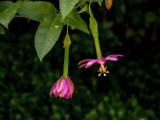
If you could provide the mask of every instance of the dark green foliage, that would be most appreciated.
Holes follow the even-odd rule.
[[[96,13],[94,17],[97,19],[98,23],[100,42],[103,56],[119,53],[125,55],[125,57],[116,62],[107,62],[106,64],[110,72],[106,77],[97,77],[98,64],[86,69],[82,68],[78,69],[77,63],[83,59],[92,58],[96,58],[96,53],[94,47],[93,39],[91,35],[83,33],[77,30],[75,31],[69,31],[72,43],[70,49],[70,66],[69,74],[72,81],[74,82],[75,88],[72,99],[67,100],[53,97],[49,95],[50,90],[55,81],[62,75],[63,69],[63,43],[64,37],[60,37],[55,46],[44,59],[41,63],[36,54],[34,46],[34,36],[38,26],[38,23],[33,21],[21,18],[14,18],[12,22],[9,25],[9,31],[5,30],[5,35],[0,35],[0,120],[159,120],[160,116],[160,107],[159,103],[160,97],[160,92],[159,88],[160,84],[160,56],[159,47],[160,43],[159,28],[160,19],[159,15],[160,11],[153,1],[145,0],[113,0],[113,6],[110,11],[107,10],[103,2],[99,12],[99,7],[97,3],[93,4],[93,12]],[[62,31],[62,36],[65,36],[65,31]]]

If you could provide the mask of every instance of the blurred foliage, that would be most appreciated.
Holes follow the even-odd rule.
[[[160,9],[154,1],[144,0],[120,0],[116,1],[113,1],[113,5],[110,11],[106,10],[104,3],[104,1],[101,8],[95,2],[93,12],[95,13],[95,17],[98,21],[100,40],[103,56],[119,53],[126,55],[117,62],[107,62],[108,68],[110,72],[106,77],[97,77],[97,71],[100,65],[95,65],[87,69],[78,69],[77,63],[83,59],[96,57],[92,36],[78,31],[70,31],[72,43],[70,53],[70,67],[69,74],[75,86],[75,90],[72,99],[67,100],[53,97],[49,95],[50,89],[56,80],[62,75],[63,65],[63,47],[60,50],[59,46],[63,46],[63,37],[61,37],[52,50],[44,59],[41,63],[36,54],[34,46],[34,35],[39,23],[21,18],[15,18],[9,25],[9,31],[5,29],[5,35],[0,35],[0,100],[0,120],[159,120],[160,116],[160,92],[159,88],[160,84],[160,66],[159,62],[160,58],[159,46],[160,44],[158,31],[160,30],[159,26],[160,24]],[[88,16],[87,13],[84,19],[88,20]],[[65,31],[61,33],[65,35]]]

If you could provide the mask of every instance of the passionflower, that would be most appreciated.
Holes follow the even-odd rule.
[[[87,68],[91,66],[96,63],[99,63],[100,64],[100,68],[99,68],[98,72],[101,72],[97,75],[100,76],[102,73],[105,77],[107,72],[108,73],[110,72],[108,71],[107,70],[107,66],[104,66],[104,64],[105,64],[107,60],[113,61],[117,61],[119,59],[116,57],[121,57],[125,56],[120,54],[116,54],[114,55],[110,55],[106,57],[102,57],[98,59],[86,59],[79,62],[78,65],[80,65],[79,69],[80,68],[84,67]],[[87,63],[84,63],[85,62]],[[85,64],[82,64],[83,63]]]
[[[70,78],[68,77],[60,77],[62,78],[58,79],[52,87],[50,93],[51,96],[52,92],[55,96],[55,97],[59,96],[60,98],[64,98],[63,97],[67,99],[71,98],[74,90],[74,85]]]

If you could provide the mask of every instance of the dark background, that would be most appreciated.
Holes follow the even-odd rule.
[[[96,54],[92,36],[77,30],[73,31],[70,30],[70,34],[72,43],[70,49],[70,56],[69,75],[74,84],[75,88],[72,99],[67,100],[65,99],[55,98],[54,95],[50,96],[50,90],[55,81],[59,79],[63,71],[63,56],[64,52],[63,45],[63,41],[65,34],[65,29],[63,29],[61,36],[54,47],[40,63],[34,47],[34,36],[39,24],[40,23],[22,18],[14,18],[9,25],[9,31],[5,29],[5,35],[0,35],[0,120],[160,120],[160,88],[159,90],[160,83],[160,51],[159,53],[160,39],[159,29],[160,23],[160,10],[159,5],[156,1],[146,0],[114,0],[112,8],[108,11],[105,7],[104,1],[100,8],[97,3],[93,3],[92,6],[93,12],[98,23],[99,31],[99,36],[102,53],[104,57],[111,54],[124,54],[125,57],[116,62],[108,61],[106,64],[110,73],[105,77],[97,77],[99,65],[97,64],[87,69],[83,68],[79,69],[77,64],[80,60],[92,58],[96,58]],[[81,15],[88,24],[89,15],[84,13]],[[53,0],[53,1],[58,9],[57,1]]]

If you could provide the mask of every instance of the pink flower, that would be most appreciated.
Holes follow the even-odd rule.
[[[56,82],[52,87],[50,93],[51,96],[52,92],[56,97],[59,96],[60,98],[64,98],[63,97],[67,99],[71,98],[74,90],[74,85],[72,81],[71,81],[69,77],[61,77],[60,79],[56,81]]]
[[[98,59],[89,59],[83,60],[78,63],[78,65],[80,65],[79,69],[80,68],[84,67],[87,68],[91,66],[96,63],[99,63],[100,65],[100,67],[98,71],[99,72],[101,73],[97,75],[100,76],[103,72],[104,77],[105,76],[107,75],[105,74],[110,72],[105,70],[108,69],[106,68],[108,67],[103,65],[105,64],[107,60],[116,61],[119,59],[116,57],[122,57],[125,55],[117,54],[114,55],[110,55],[106,57],[102,57]],[[85,62],[87,63],[81,65],[79,64],[83,63]]]

